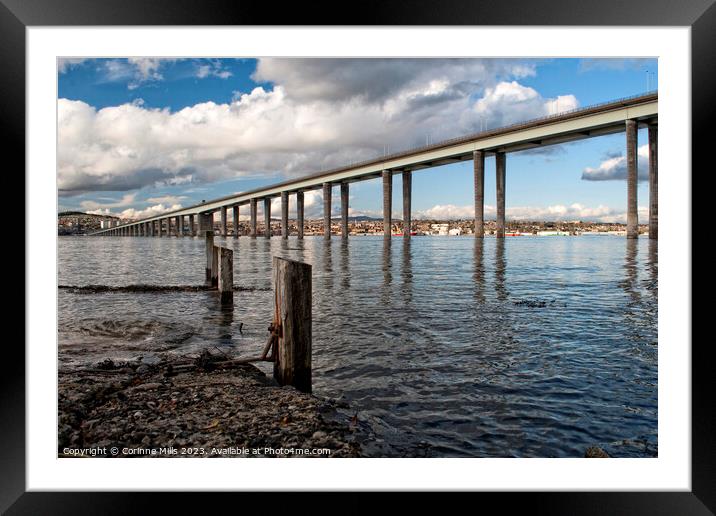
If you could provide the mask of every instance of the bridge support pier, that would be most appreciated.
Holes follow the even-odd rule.
[[[297,213],[297,221],[298,239],[304,239],[304,192],[300,191],[296,193]]]
[[[238,204],[232,207],[232,214],[233,232],[233,236],[235,239],[239,237],[239,221],[240,209]]]
[[[189,235],[193,237],[197,234],[196,233],[194,223],[194,216],[195,215],[191,214],[188,216],[189,230]]]
[[[220,230],[221,236],[225,238],[227,235],[227,208],[228,207],[224,206],[220,208]]]
[[[324,226],[324,240],[329,240],[331,237],[331,203],[332,185],[329,183],[323,183],[323,204]]]
[[[265,237],[270,239],[271,235],[271,198],[267,197],[264,200],[264,207],[265,229]]]
[[[349,183],[341,183],[340,189],[341,201],[341,235],[343,240],[348,239],[349,233],[348,215],[349,213]]]
[[[474,151],[473,155],[474,175],[474,210],[475,214],[474,229],[474,234],[476,238],[484,238],[484,167],[485,159],[483,151]]]
[[[505,201],[506,171],[506,156],[504,152],[496,152],[495,156],[496,160],[496,237],[501,238],[505,238]]]
[[[649,141],[649,239],[658,239],[658,156],[657,152],[658,148],[658,127],[654,125],[650,125],[648,129]]]
[[[183,216],[176,216],[175,218],[176,234],[177,237],[182,237],[184,232],[183,231]]]
[[[383,197],[383,216],[384,238],[391,238],[392,228],[391,229],[392,221],[392,172],[388,170],[383,170],[382,173]]]
[[[200,213],[198,220],[198,230],[200,234],[206,231],[213,231],[213,215],[212,211],[207,213]]]
[[[635,120],[631,119],[626,121],[627,187],[627,238],[638,238],[638,225],[637,184],[638,179],[637,172],[637,124]]]
[[[282,239],[288,239],[289,233],[288,217],[289,207],[289,200],[288,193],[288,191],[281,192],[281,225]]]
[[[405,169],[402,173],[403,204],[403,237],[409,239],[411,236],[411,208],[412,186],[412,176],[411,171]]]
[[[256,238],[257,234],[257,199],[250,199],[250,238]]]

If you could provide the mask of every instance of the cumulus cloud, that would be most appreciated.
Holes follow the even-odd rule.
[[[609,223],[626,222],[626,211],[602,205],[590,207],[577,203],[569,205],[554,205],[543,207],[534,206],[506,207],[506,219],[517,221],[572,221],[576,220],[602,222]],[[436,205],[428,209],[412,214],[417,219],[440,220],[459,220],[470,219],[474,217],[474,206],[457,206],[449,205]],[[495,206],[486,205],[484,209],[486,218],[494,219],[496,215]],[[645,221],[648,216],[648,207],[638,207],[639,218]]]
[[[98,210],[116,208],[128,206],[134,203],[136,198],[136,192],[131,194],[127,194],[122,197],[122,199],[116,201],[112,200],[108,202],[100,203],[94,200],[90,200],[82,201],[80,204],[81,207],[86,210]]]
[[[613,152],[608,154],[598,167],[594,168],[590,167],[586,167],[582,173],[582,179],[589,181],[627,180],[627,168],[626,157],[621,153],[615,153]],[[648,144],[638,147],[637,158],[637,176],[639,181],[644,181],[648,180]]]
[[[424,143],[428,133],[433,141],[477,131],[484,117],[493,126],[548,114],[559,103],[560,111],[577,105],[572,95],[551,99],[542,98],[534,89],[522,86],[514,80],[534,74],[534,64],[519,60],[441,59],[336,59],[261,59],[254,77],[273,85],[238,94],[229,104],[202,103],[174,112],[131,103],[97,109],[81,101],[58,99],[58,181],[61,196],[108,189],[123,191],[149,186],[211,182],[242,177],[295,176],[371,158]],[[163,61],[147,59],[121,63],[132,68],[134,80],[157,80]]]
[[[328,59],[307,58],[303,59],[264,58],[260,60],[252,78],[258,82],[268,82],[282,85],[292,99],[304,101],[342,102],[360,99],[369,103],[386,101],[405,94],[429,90],[432,83],[446,84],[439,93],[444,96],[461,96],[483,88],[505,78],[520,78],[535,75],[535,64],[527,61],[510,59],[400,59],[382,58],[348,59],[344,58]]]
[[[501,82],[495,86],[486,89],[484,96],[476,102],[473,109],[477,116],[485,121],[488,129],[507,125],[531,119],[572,110],[578,107],[578,101],[574,95],[567,95],[559,96],[553,99],[545,99],[533,88],[522,85],[515,81]]]

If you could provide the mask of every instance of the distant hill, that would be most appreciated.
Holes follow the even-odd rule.
[[[92,214],[87,213],[78,211],[63,211],[58,213],[58,217],[76,216],[80,216],[95,217],[117,219],[118,217],[110,215],[106,215]]]

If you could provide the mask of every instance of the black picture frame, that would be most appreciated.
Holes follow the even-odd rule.
[[[716,7],[713,0],[630,0],[604,0],[588,3],[565,0],[513,0],[489,1],[447,0],[419,3],[407,0],[384,2],[369,0],[347,9],[345,3],[321,1],[277,4],[240,0],[195,1],[191,0],[62,0],[0,0],[0,113],[7,151],[19,169],[25,170],[25,31],[28,26],[97,25],[344,25],[347,20],[356,25],[525,25],[690,26],[692,30],[692,169],[709,164],[711,119],[716,111]],[[716,509],[716,462],[715,458],[716,426],[713,380],[714,361],[710,359],[710,342],[682,343],[692,351],[692,492],[510,493],[482,494],[483,502],[509,507],[521,503],[537,514],[712,514]],[[163,512],[208,509],[202,502],[177,493],[150,494],[25,492],[25,351],[15,342],[8,341],[1,360],[13,367],[3,367],[0,376],[0,510],[12,514],[103,514],[144,513],[150,498],[160,497]],[[332,502],[325,498],[327,507],[339,502],[344,512],[361,509],[348,501]],[[294,494],[291,499],[300,504],[303,496]],[[212,494],[214,503],[227,497]]]

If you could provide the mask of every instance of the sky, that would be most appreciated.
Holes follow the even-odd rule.
[[[57,164],[58,209],[143,218],[296,177],[422,145],[657,89],[658,65],[656,59],[392,59],[262,58],[258,59],[60,58],[58,62],[58,141]],[[507,155],[506,202],[508,220],[579,220],[618,222],[626,221],[625,136],[621,133]],[[473,167],[471,161],[414,171],[412,208],[413,218],[450,219],[473,217]],[[382,216],[381,179],[350,184],[350,215]],[[648,199],[646,129],[638,133],[639,217],[645,223]],[[487,157],[485,175],[485,214],[488,219],[495,217],[495,158]],[[306,192],[306,218],[322,217],[321,191]],[[394,177],[393,217],[402,217],[401,178]],[[338,186],[333,193],[334,214],[339,210]]]

